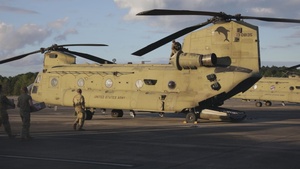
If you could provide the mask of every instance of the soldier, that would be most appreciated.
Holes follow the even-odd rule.
[[[171,57],[177,52],[181,50],[181,44],[180,43],[175,41],[174,39],[172,42],[171,53],[170,57]]]
[[[32,98],[29,94],[28,96],[28,91],[27,87],[22,87],[21,90],[21,94],[18,98],[18,103],[17,105],[20,109],[20,114],[22,121],[21,139],[24,140],[28,140],[32,139],[29,132],[30,126],[31,107],[33,106],[32,99]]]
[[[169,64],[171,64],[171,63],[170,59],[171,60],[173,55],[179,51],[181,50],[181,44],[180,43],[175,41],[176,40],[172,40],[172,44],[170,58],[169,59]]]
[[[8,100],[8,98],[4,95],[2,93],[2,85],[0,85],[0,127],[3,124],[5,131],[8,135],[9,138],[14,138],[15,136],[16,135],[12,135],[11,129],[9,121],[9,119],[7,111],[7,107],[8,105],[14,108],[15,106],[15,104]]]
[[[85,130],[81,127],[83,127],[85,119],[85,100],[83,94],[82,96],[82,91],[81,89],[77,89],[77,95],[74,96],[73,101],[73,105],[75,109],[76,119],[74,122],[73,127],[74,130],[76,130],[78,125],[78,130],[80,131]]]

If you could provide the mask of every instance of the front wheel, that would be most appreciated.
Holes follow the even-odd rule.
[[[256,104],[256,107],[262,107],[262,103],[260,102],[256,102],[255,106]]]
[[[197,119],[198,119],[196,114],[193,112],[188,112],[186,115],[186,122],[189,123],[195,123],[193,122],[197,121]]]

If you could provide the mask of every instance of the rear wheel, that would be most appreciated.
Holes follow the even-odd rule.
[[[123,111],[119,109],[113,109],[111,112],[111,116],[114,117],[123,117]]]
[[[186,115],[186,122],[189,123],[195,123],[193,122],[197,121],[198,117],[197,116],[194,112],[188,112]]]
[[[271,106],[272,104],[272,102],[270,101],[266,101],[265,104],[267,106]]]

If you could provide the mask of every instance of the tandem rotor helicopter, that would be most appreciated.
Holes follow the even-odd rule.
[[[300,77],[299,75],[289,71],[295,69],[300,66],[300,65],[296,65],[286,69],[285,70],[289,72],[287,77],[264,77],[261,79],[245,92],[240,93],[232,97],[248,101],[252,100],[256,101],[255,105],[257,106],[255,107],[260,107],[264,104],[266,106],[270,106],[272,105],[272,101],[278,101],[282,102],[282,104],[284,107],[286,102],[296,103],[300,103]]]
[[[66,46],[107,46],[103,44],[78,44],[56,45],[0,61],[1,64],[24,58],[29,55],[40,52],[44,54],[44,62],[43,69],[37,76],[32,86],[31,95],[35,101],[51,105],[72,106],[72,99],[76,93],[76,89],[82,88],[86,103],[87,111],[93,113],[95,108],[110,109],[113,117],[122,117],[124,110],[135,112],[141,111],[162,113],[166,112],[185,113],[187,122],[195,122],[198,118],[237,121],[243,120],[246,116],[245,112],[221,108],[224,101],[241,92],[245,91],[255,84],[261,77],[260,72],[260,57],[258,27],[243,21],[245,19],[253,19],[271,22],[279,22],[300,23],[300,20],[279,18],[256,17],[237,15],[230,15],[220,12],[156,9],[142,12],[136,15],[203,15],[212,17],[205,22],[183,29],[145,47],[133,53],[133,55],[141,56],[186,34],[182,47],[170,59],[170,64],[119,64],[84,53],[68,50]],[[96,64],[76,64],[76,56],[92,60]]]

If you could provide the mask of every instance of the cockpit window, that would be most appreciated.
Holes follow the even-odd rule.
[[[49,58],[57,58],[57,54],[51,53],[49,54]]]
[[[38,86],[33,86],[32,91],[32,93],[37,93],[38,89]]]

